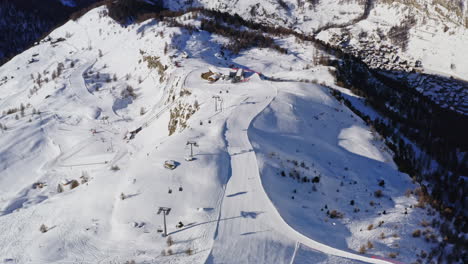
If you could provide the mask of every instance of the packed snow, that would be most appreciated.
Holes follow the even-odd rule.
[[[12,263],[129,263],[133,260],[137,263],[387,263],[415,261],[418,251],[431,249],[429,244],[411,234],[427,216],[426,210],[415,208],[416,198],[405,191],[416,187],[406,174],[399,173],[381,139],[357,116],[330,95],[329,87],[297,81],[313,75],[314,82],[334,86],[329,68],[317,67],[305,70],[311,47],[295,44],[289,39],[281,40],[298,54],[281,55],[272,50],[254,48],[234,56],[220,56],[220,47],[225,39],[205,32],[189,32],[154,20],[123,27],[105,15],[105,8],[100,6],[76,21],[70,21],[35,46],[12,59],[0,68],[0,103],[2,131],[0,154],[0,261]],[[243,82],[235,83],[221,79],[213,83],[200,77],[212,67],[227,73],[231,65],[290,80],[276,83],[260,74],[248,71]],[[159,207],[171,207],[167,222],[168,237],[163,237],[163,216],[157,213]],[[192,159],[188,142],[197,142]],[[164,168],[166,161],[172,161],[173,169]]]

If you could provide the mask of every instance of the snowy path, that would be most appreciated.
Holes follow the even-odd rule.
[[[295,230],[285,222],[271,201],[263,188],[256,157],[248,137],[247,131],[252,120],[275,99],[273,86],[256,86],[247,93],[252,96],[246,98],[227,119],[225,135],[228,146],[228,151],[231,157],[231,175],[226,187],[226,196],[222,201],[221,212],[212,253],[207,263],[289,263],[293,257],[296,242],[329,255],[337,256],[369,263],[390,263],[385,261],[370,258],[333,248],[317,242],[303,235]]]
[[[83,77],[83,73],[89,70],[96,62],[95,59],[94,61],[85,63],[76,68],[71,74],[69,78],[69,84],[71,88],[74,92],[78,99],[82,102],[83,106],[87,105],[92,109],[90,118],[97,119],[101,116],[102,112],[104,112],[108,115],[111,114],[115,115],[111,105],[106,105],[104,109],[103,109],[97,105],[102,106],[105,102],[92,94],[88,89],[86,85]]]

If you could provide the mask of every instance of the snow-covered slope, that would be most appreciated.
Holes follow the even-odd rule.
[[[373,68],[395,71],[402,74],[416,70],[435,76],[441,76],[445,78],[455,78],[464,81],[463,85],[447,83],[441,89],[436,80],[424,85],[418,85],[417,90],[441,106],[464,114],[468,113],[466,102],[468,98],[466,81],[468,80],[468,68],[466,63],[468,59],[468,22],[467,1],[429,0],[390,1],[386,0],[333,0],[311,1],[300,0],[212,1],[208,0],[192,1],[178,0],[165,2],[167,7],[173,9],[183,9],[191,6],[208,8],[239,15],[244,19],[266,24],[286,27],[308,35],[316,34],[319,39],[345,50],[351,50],[354,55],[362,57],[367,64]]]
[[[336,88],[329,68],[319,67],[306,70],[314,50],[290,39],[278,40],[293,51],[283,55],[267,49],[251,49],[236,56],[224,57],[220,47],[229,40],[203,31],[191,32],[153,20],[124,27],[107,17],[105,7],[100,7],[52,32],[50,37],[14,58],[0,68],[0,103],[2,135],[0,139],[0,261],[10,263],[129,263],[133,260],[137,263],[392,263],[382,257],[411,263],[422,250],[429,251],[431,245],[412,235],[422,220],[433,220],[423,209],[413,207],[415,197],[404,192],[415,187],[407,175],[398,173],[391,159],[391,154],[366,124],[332,96],[325,86],[295,82],[273,82],[249,71],[244,82],[234,83],[223,80],[211,84],[199,76],[213,67],[227,72],[229,65],[252,69],[267,75],[284,76],[291,80],[313,75],[316,81]],[[173,241],[161,237],[162,215],[156,215],[159,207],[173,208],[167,218],[168,232]],[[188,141],[196,141],[195,160],[187,162]],[[173,171],[163,167],[166,160],[175,160],[177,167]],[[436,231],[428,228],[429,239],[440,239]],[[197,25],[198,21],[184,19],[185,23]],[[180,221],[185,226],[175,228]]]
[[[245,19],[250,20],[299,29],[310,33],[330,23],[345,23],[362,15],[364,9],[365,1],[355,0],[348,1],[338,0],[317,1],[297,0],[250,0],[220,1],[202,0],[196,1],[177,0],[173,1],[166,1],[164,4],[169,8],[174,10],[183,9],[190,7],[203,7],[220,11],[238,14]]]
[[[44,0],[40,1],[18,0],[13,1],[0,1],[0,34],[2,37],[0,40],[0,64],[2,64],[11,58],[29,47],[42,36],[49,32],[54,28],[66,22],[72,13],[88,6],[99,0]]]

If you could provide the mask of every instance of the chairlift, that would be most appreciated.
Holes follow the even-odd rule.
[[[179,188],[180,193],[182,190],[183,192],[183,187],[181,185]]]
[[[172,193],[172,189],[169,188],[168,191],[169,195],[170,194]]]

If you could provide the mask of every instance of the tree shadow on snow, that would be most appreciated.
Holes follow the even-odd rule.
[[[241,211],[241,216],[244,218],[250,218],[254,219],[258,217],[257,216],[265,212],[246,211]]]
[[[240,195],[246,194],[248,192],[244,191],[241,191],[243,192],[239,192],[228,195],[225,197],[234,197]]]
[[[269,229],[261,231],[255,231],[242,233],[239,235],[244,236],[251,235],[267,232],[272,231],[272,229]]]
[[[401,188],[402,175],[398,176],[394,165],[351,152],[339,145],[340,134],[343,130],[355,125],[366,127],[360,122],[354,122],[354,118],[349,118],[350,111],[335,111],[340,107],[338,102],[324,104],[321,100],[311,98],[305,99],[294,95],[294,114],[300,121],[297,129],[291,129],[282,130],[276,127],[281,123],[272,111],[265,112],[256,117],[250,125],[248,136],[251,141],[257,143],[256,152],[261,153],[280,153],[282,159],[293,159],[299,162],[304,161],[310,169],[302,169],[300,165],[280,168],[287,171],[290,169],[303,170],[310,180],[315,174],[314,170],[318,170],[322,176],[327,176],[316,186],[320,189],[316,192],[311,191],[312,183],[302,183],[294,179],[279,176],[278,168],[271,167],[267,161],[261,173],[262,183],[268,194],[278,194],[271,196],[273,202],[278,208],[284,219],[300,232],[320,242],[344,249],[349,249],[345,239],[352,235],[348,227],[340,224],[340,220],[331,219],[327,222],[323,222],[322,217],[327,217],[326,213],[327,209],[321,211],[323,215],[316,216],[316,210],[328,203],[329,210],[337,209],[344,210],[345,217],[352,220],[358,217],[359,221],[364,223],[368,219],[377,219],[380,213],[397,213],[394,198],[404,195],[405,190]],[[314,203],[318,208],[305,209],[296,201],[302,201]],[[360,213],[353,213],[353,207],[339,204],[348,205],[351,199],[355,200],[358,207],[362,209]],[[382,189],[384,194],[382,198],[375,198],[373,190]],[[257,118],[268,124],[265,128],[255,126]],[[385,188],[379,187],[378,182],[383,176],[385,180]],[[323,112],[330,113],[318,119],[314,119],[313,116]],[[292,196],[287,192],[297,188],[298,193]],[[374,200],[376,205],[368,206],[370,200]],[[343,187],[339,186],[340,181],[344,183]],[[330,189],[324,189],[320,187],[325,186]],[[333,120],[338,120],[334,126]],[[317,202],[318,197],[323,202]],[[360,185],[349,184],[353,182]],[[323,199],[328,196],[328,200]],[[304,137],[300,134],[309,136]]]
[[[238,152],[231,154],[231,156],[234,156],[244,154],[251,152],[253,152],[253,149],[250,149],[246,150],[242,150]]]
[[[135,194],[130,194],[125,196],[125,199],[127,199],[138,196],[139,195],[141,194],[139,193],[133,193]]]

